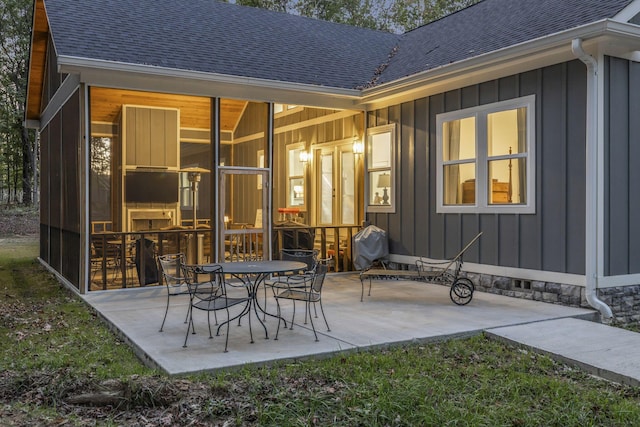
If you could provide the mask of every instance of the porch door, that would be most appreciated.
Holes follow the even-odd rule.
[[[318,149],[316,153],[316,175],[315,180],[317,187],[317,207],[316,221],[317,225],[353,225],[357,223],[356,212],[356,188],[355,159],[351,144],[341,144],[336,146]]]
[[[218,226],[218,244],[217,248],[218,262],[231,261],[250,261],[262,259],[269,259],[269,238],[270,211],[268,207],[268,170],[263,168],[231,167],[220,167],[218,176],[219,180],[219,205],[217,218]]]

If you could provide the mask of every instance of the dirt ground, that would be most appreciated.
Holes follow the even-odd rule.
[[[215,417],[201,415],[207,411],[192,409],[205,407],[211,396],[206,386],[201,382],[151,376],[135,376],[125,380],[107,380],[99,383],[81,378],[76,379],[69,391],[69,378],[65,379],[64,370],[54,371],[39,370],[25,375],[0,368],[0,426],[50,426],[73,425],[80,426],[113,425],[131,426],[222,425],[228,417],[222,416],[218,423]],[[0,207],[0,250],[10,250],[13,255],[20,256],[22,252],[33,254],[37,252],[39,225],[39,212],[34,208]],[[65,396],[54,404],[51,398],[43,397],[41,391],[46,388],[52,395]],[[0,319],[9,317],[5,307],[0,307]],[[50,411],[37,411],[38,406]],[[245,418],[249,425],[254,423]],[[57,413],[52,418],[51,411]]]
[[[9,207],[0,207],[0,238],[4,239],[16,237],[37,237],[39,230],[39,213],[37,208]]]

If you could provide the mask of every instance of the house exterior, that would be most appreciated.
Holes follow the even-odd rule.
[[[145,280],[142,246],[148,237],[162,251],[187,249],[194,259],[225,259],[249,251],[268,258],[286,243],[272,231],[294,215],[294,224],[313,230],[312,244],[348,271],[351,238],[364,221],[388,230],[391,261],[411,265],[417,258],[448,259],[481,230],[483,238],[465,254],[465,268],[484,291],[552,302],[596,307],[604,317],[628,322],[640,320],[640,202],[636,201],[640,186],[637,170],[640,103],[640,2],[636,0],[487,0],[402,35],[357,28],[207,0],[178,3],[165,0],[126,2],[35,0],[26,122],[41,132],[41,260],[67,284],[82,293],[107,288],[110,277],[118,287]],[[136,241],[132,260],[123,247]],[[99,242],[121,248],[111,255]],[[242,252],[232,243],[242,236]],[[138,278],[127,276],[135,264]]]

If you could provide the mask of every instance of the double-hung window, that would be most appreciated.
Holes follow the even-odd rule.
[[[437,131],[436,159],[437,213],[535,213],[534,196],[535,171],[534,152],[534,129],[535,95],[441,114],[436,117]]]
[[[305,178],[304,174],[305,168],[305,163],[302,159],[307,154],[304,150],[304,144],[295,144],[287,147],[287,161],[286,165],[287,181],[287,207],[297,207],[303,209],[305,206]]]
[[[368,185],[368,195],[367,212],[384,212],[391,213],[395,212],[395,171],[394,167],[395,139],[395,124],[372,128],[367,131],[367,163]]]

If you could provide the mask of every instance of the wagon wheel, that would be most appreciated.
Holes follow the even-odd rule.
[[[475,286],[473,282],[473,281],[466,277],[459,277],[457,280],[457,281],[462,282],[470,286],[473,292],[474,290],[475,292]]]
[[[453,302],[458,305],[464,305],[468,304],[471,300],[473,296],[474,288],[473,284],[470,279],[464,278],[458,278],[451,286],[450,293],[450,297]]]

